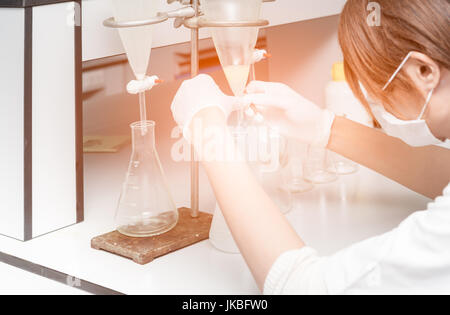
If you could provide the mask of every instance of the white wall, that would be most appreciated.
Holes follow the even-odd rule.
[[[331,68],[333,63],[342,59],[342,55],[338,44],[337,37],[338,16],[332,16],[313,20],[294,23],[268,28],[260,33],[267,38],[268,50],[273,56],[270,60],[262,62],[257,66],[257,79],[284,82],[310,99],[320,105],[324,105],[324,92],[326,84],[331,80]],[[119,134],[129,132],[128,124],[138,118],[138,99],[126,93],[125,86],[133,77],[128,64],[121,64],[94,71],[103,73],[102,77],[104,90],[88,100],[84,102],[84,129],[86,135],[92,135],[109,134],[112,129]],[[175,78],[180,72],[177,64],[179,60],[178,53],[189,53],[190,48],[188,44],[180,44],[171,46],[153,49],[148,73],[158,75],[165,80],[164,84],[155,88],[147,94],[149,105],[149,117],[167,126],[167,132],[173,124],[170,112],[170,104],[175,93],[182,81]],[[210,73],[225,92],[229,90],[223,72],[219,69]],[[200,42],[201,49],[212,47],[212,41],[207,39]]]
[[[322,106],[325,105],[324,95],[326,83],[331,80],[331,71],[333,63],[342,60],[342,54],[338,43],[337,34],[339,16],[332,16],[313,20],[278,26],[267,29],[268,48],[273,57],[269,63],[269,76],[271,81],[282,82],[287,84],[299,92],[307,98]]]
[[[325,86],[330,79],[331,65],[342,57],[337,42],[337,28],[338,18],[334,16],[310,21],[299,22],[282,26],[273,27],[265,30],[269,49],[273,56],[270,60],[257,64],[257,79],[264,80],[281,81],[287,83],[307,97],[319,104],[323,104]],[[170,154],[171,144],[177,140],[170,139],[171,130],[175,125],[170,110],[170,105],[175,94],[183,80],[174,78],[178,74],[177,59],[177,53],[189,53],[189,44],[180,44],[172,46],[159,48],[153,50],[148,74],[157,74],[166,81],[147,93],[148,111],[148,118],[157,121],[157,139],[158,151],[171,187],[183,186],[173,194],[177,204],[188,205],[190,196],[189,187],[189,182],[179,183],[180,172],[185,172],[188,179],[189,165],[185,163],[175,163],[170,160]],[[128,64],[123,64],[96,71],[104,71],[105,89],[88,100],[84,102],[84,129],[85,135],[129,135],[130,131],[128,125],[139,118],[138,97],[128,95],[125,90],[126,83],[133,78]],[[210,73],[223,90],[227,92],[228,88],[223,71],[219,69]],[[206,179],[202,175],[201,188],[201,195],[213,194]],[[214,204],[204,203],[209,198],[201,198],[201,210],[210,211],[214,208]],[[201,48],[212,44],[210,40],[201,41]]]

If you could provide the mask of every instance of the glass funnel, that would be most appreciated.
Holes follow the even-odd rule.
[[[123,28],[119,28],[118,31],[128,58],[131,67],[135,75],[137,80],[144,80],[146,77],[147,70],[151,53],[153,36],[153,25]],[[155,17],[157,13],[158,5],[159,0],[113,0],[113,5],[114,17],[117,22],[129,22],[146,20]],[[145,96],[145,91],[139,93],[140,115],[141,121],[147,121],[147,106]]]
[[[231,89],[236,97],[243,96],[244,92],[249,76],[252,59],[258,35],[258,27],[221,27],[217,28],[211,28],[211,34],[223,69]],[[259,20],[262,3],[262,0],[203,0],[202,3],[206,18],[211,21],[231,22],[242,21],[248,21],[253,22]],[[243,111],[239,112],[239,122],[243,119]]]
[[[119,232],[125,235],[133,237],[147,237],[161,234],[166,232],[173,228],[177,223],[178,219],[178,212],[168,187],[164,173],[158,155],[155,144],[155,122],[150,121],[131,123],[132,135],[132,152],[128,170],[125,181],[123,185],[116,214],[116,225]]]
[[[152,45],[153,25],[146,26],[125,28],[119,28],[118,30],[130,64],[135,75],[138,80],[144,79],[148,68]],[[158,0],[113,0],[113,8],[115,20],[119,22],[127,22],[145,20],[156,16],[158,7]]]

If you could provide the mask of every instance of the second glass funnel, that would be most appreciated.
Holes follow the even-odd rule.
[[[226,77],[232,91],[235,96],[242,97],[248,81],[254,51],[258,36],[259,27],[218,27],[211,29],[211,34],[222,66]],[[259,20],[263,0],[203,0],[203,6],[206,18],[212,21],[230,22],[245,21],[250,22]],[[238,112],[238,126],[242,123],[244,116],[243,109]]]
[[[116,214],[116,222],[117,230],[122,234],[132,237],[148,237],[164,233],[172,229],[178,223],[178,212],[168,187],[164,172],[161,165],[155,144],[155,122],[151,121],[144,121],[131,124],[132,134],[132,152],[126,177],[122,190]]]

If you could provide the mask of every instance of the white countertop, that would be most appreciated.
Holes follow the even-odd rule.
[[[78,295],[87,295],[89,294],[76,288],[65,285],[17,268],[6,264],[0,263],[0,273],[1,277],[0,286],[0,295]]]
[[[130,260],[90,248],[90,239],[114,229],[113,218],[121,184],[128,164],[129,148],[117,154],[85,154],[85,222],[38,238],[24,243],[0,235],[0,252],[8,254],[119,292],[132,294],[259,294],[258,289],[241,255],[225,254],[213,248],[209,241],[204,241],[157,259],[143,267]],[[292,224],[307,244],[315,248],[323,255],[328,255],[356,242],[391,230],[414,211],[426,209],[427,199],[365,168],[361,168],[357,174],[342,177],[335,183],[316,187],[312,192],[295,196],[295,209],[287,215]],[[170,162],[162,156],[166,173],[178,206],[189,206],[189,165]],[[204,174],[201,175],[201,211],[213,212],[215,200]],[[4,278],[5,273],[13,272],[18,274],[24,272],[0,265],[0,293],[7,284],[14,291],[14,278]]]

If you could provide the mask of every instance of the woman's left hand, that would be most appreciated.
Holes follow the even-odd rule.
[[[173,116],[177,124],[183,128],[183,133],[186,138],[188,138],[189,127],[196,114],[205,108],[214,107],[220,108],[226,117],[226,119],[235,108],[237,103],[237,98],[225,95],[210,76],[202,74],[192,79],[184,81],[175,96],[171,106]]]

